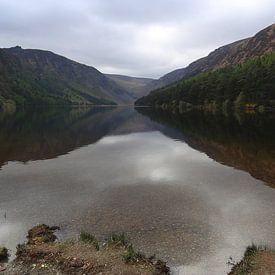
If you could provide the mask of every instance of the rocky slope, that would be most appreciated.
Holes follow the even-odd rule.
[[[182,79],[190,77],[203,72],[210,71],[230,65],[234,65],[242,63],[250,59],[261,56],[267,53],[275,51],[275,24],[272,25],[264,29],[259,32],[253,37],[241,40],[221,47],[211,52],[208,56],[195,61],[188,66],[184,68],[178,69],[167,74],[158,79],[151,82],[144,88],[146,91],[145,93],[165,86]]]
[[[48,51],[25,49],[18,47],[0,49],[0,105],[4,103],[29,104],[62,104],[66,103],[79,104],[89,103],[90,104],[103,104],[128,103],[133,101],[133,96],[120,86],[93,67],[87,66],[68,59]]]

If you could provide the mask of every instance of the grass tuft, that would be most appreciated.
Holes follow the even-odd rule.
[[[127,247],[129,244],[129,242],[127,238],[124,233],[119,234],[113,233],[110,237],[108,241],[108,245],[123,247]]]
[[[126,263],[135,263],[143,261],[145,261],[147,260],[144,254],[135,251],[132,245],[128,245],[126,253],[123,256],[124,259]]]
[[[82,231],[80,235],[80,241],[84,242],[85,243],[89,243],[94,245],[97,250],[99,250],[99,243],[97,239],[96,240],[95,236],[87,232]]]
[[[246,248],[243,259],[238,263],[235,263],[230,273],[228,274],[233,275],[244,275],[249,274],[254,271],[255,265],[255,259],[258,253],[262,251],[272,251],[271,249],[266,246],[258,246],[254,244],[252,244]]]

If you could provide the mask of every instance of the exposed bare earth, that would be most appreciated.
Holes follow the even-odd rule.
[[[122,274],[145,275],[150,274],[161,275],[170,274],[170,270],[163,261],[157,260],[153,257],[148,258],[133,249],[131,244],[126,240],[124,235],[113,235],[105,243],[101,244],[89,233],[81,233],[79,240],[72,240],[61,242],[56,242],[56,237],[54,231],[60,229],[57,227],[52,227],[42,224],[35,227],[29,230],[26,243],[17,246],[16,258],[13,262],[6,266],[0,263],[0,273],[4,275],[28,274],[32,275],[43,274],[94,274],[109,275]],[[229,275],[263,275],[275,275],[275,251],[266,247],[259,247],[252,245],[246,249],[243,259],[238,263],[234,264]]]
[[[132,250],[132,246],[125,241],[116,240],[99,246],[96,240],[56,242],[54,241],[56,237],[53,233],[53,229],[44,225],[39,225],[29,231],[27,243],[18,246],[15,260],[9,264],[3,274],[7,275],[12,274],[103,274],[169,274],[169,270],[166,266],[164,262],[152,258],[148,258]]]

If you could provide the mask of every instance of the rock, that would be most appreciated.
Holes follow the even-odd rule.
[[[5,247],[0,246],[0,262],[2,260],[6,260],[8,257],[8,249]]]
[[[44,224],[39,224],[41,225],[38,225],[29,230],[28,233],[27,237],[28,241],[27,244],[30,245],[34,245],[44,243],[53,242],[58,238],[52,233],[60,228],[56,226],[52,227],[50,227]]]

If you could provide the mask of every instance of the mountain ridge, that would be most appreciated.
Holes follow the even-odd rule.
[[[93,67],[85,65],[49,51],[34,49],[24,49],[17,46],[10,48],[4,48],[0,49],[0,103],[13,101],[17,104],[36,104],[40,103],[49,104],[104,104],[108,105],[117,104],[127,104],[133,102],[133,96],[120,86]]]
[[[37,104],[75,104],[79,105],[92,104],[97,105],[128,104],[132,104],[136,99],[148,94],[152,90],[158,89],[176,82],[180,80],[188,78],[204,72],[210,72],[231,65],[241,64],[248,60],[264,55],[266,53],[275,51],[275,23],[260,31],[252,37],[240,40],[221,47],[213,51],[207,56],[199,59],[193,62],[187,67],[175,70],[163,76],[157,80],[147,78],[110,74],[104,74],[92,66],[85,65],[49,51],[34,49],[23,49],[18,46],[10,48],[0,48],[0,107],[12,105]]]
[[[254,57],[258,57],[263,55],[268,52],[275,51],[275,24],[272,24],[256,33],[254,36],[236,41],[220,47],[211,52],[205,57],[203,57],[191,63],[186,67],[177,69],[173,71],[166,74],[158,79],[151,82],[144,88],[148,94],[151,91],[171,84],[185,78],[191,77],[203,72],[210,71],[230,65],[234,65],[242,63]]]
[[[256,109],[264,111],[266,109],[270,110],[275,109],[275,52],[271,52],[259,57],[249,60],[244,63],[220,68],[216,70],[208,72],[204,72],[189,78],[181,80],[165,87],[153,91],[148,95],[139,99],[134,103],[138,106],[151,106],[160,107],[166,109],[172,109],[189,110],[194,108],[211,111],[216,111],[220,109],[227,111],[234,109]]]

